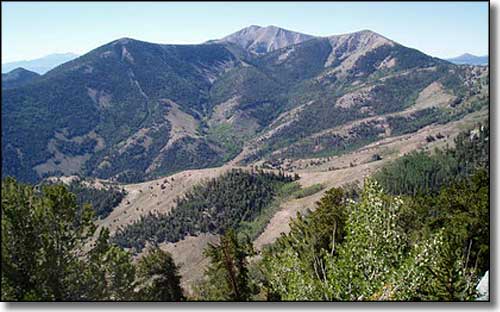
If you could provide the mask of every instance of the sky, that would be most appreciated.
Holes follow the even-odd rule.
[[[347,33],[368,29],[376,32],[403,45],[420,50],[430,55],[442,58],[454,57],[467,52],[476,55],[488,55],[488,2],[286,2],[100,2],[2,2],[2,63],[38,58],[53,53],[73,52],[80,55],[109,42],[124,37],[157,43],[184,44],[202,43],[208,40],[220,38],[250,25],[268,26],[272,25],[312,35],[325,36]]]

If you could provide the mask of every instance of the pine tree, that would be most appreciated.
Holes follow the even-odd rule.
[[[173,260],[170,254],[162,250],[158,247],[154,247],[148,251],[138,262],[137,275],[138,279],[137,283],[136,296],[138,300],[145,301],[181,301],[185,300],[180,283],[180,277],[178,273],[178,269]]]
[[[201,296],[206,300],[227,301],[245,301],[250,300],[252,293],[252,289],[250,282],[247,259],[250,256],[254,254],[253,247],[249,240],[239,241],[234,230],[230,229],[220,238],[220,243],[215,245],[210,244],[204,252],[205,256],[209,257],[211,262],[205,274],[206,280],[199,290]]]
[[[7,178],[2,183],[2,284],[7,286],[8,292],[2,294],[2,298],[9,300],[71,300],[79,298],[80,294],[72,292],[73,285],[79,281],[83,261],[78,257],[78,253],[87,239],[93,234],[95,228],[92,222],[93,214],[91,206],[85,206],[81,209],[76,203],[75,196],[67,191],[63,185],[49,186],[44,186],[41,192],[37,192],[29,185],[18,184],[15,180]]]

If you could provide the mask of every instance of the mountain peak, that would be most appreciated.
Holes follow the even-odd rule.
[[[22,67],[17,67],[19,68],[16,68],[7,73],[8,74],[16,74],[16,75],[21,73],[25,73],[27,72],[37,74],[33,72],[26,69]]]
[[[254,54],[261,54],[269,52],[291,45],[299,43],[314,38],[314,36],[288,30],[272,25],[264,27],[256,25],[251,25],[240,30],[214,42],[230,42],[236,44]]]
[[[21,67],[18,67],[7,73],[2,73],[2,90],[5,89],[21,86],[30,82],[34,79],[40,76],[39,74],[25,69]]]
[[[133,39],[128,37],[123,37],[121,38],[120,38],[112,42],[113,45],[118,44],[119,44],[123,45],[136,40]]]
[[[333,38],[352,37],[357,37],[361,38],[382,40],[387,42],[388,43],[395,43],[392,40],[374,31],[368,29],[364,29],[362,30],[349,33],[340,34],[336,35],[328,36],[328,38]]]
[[[481,65],[487,65],[489,60],[488,59],[488,55],[481,56],[477,56],[469,53],[465,53],[457,57],[452,58],[448,58],[447,60],[453,63],[458,64]]]

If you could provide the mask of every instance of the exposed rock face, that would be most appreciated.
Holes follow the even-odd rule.
[[[476,288],[479,294],[477,299],[475,300],[480,301],[489,301],[489,271],[487,271],[480,281]]]
[[[256,54],[262,54],[306,41],[316,37],[309,35],[291,31],[274,26],[263,27],[252,25],[214,42],[230,42],[236,44],[250,52]]]
[[[345,71],[351,68],[359,58],[367,53],[385,45],[390,46],[395,46],[394,42],[374,32],[367,30],[357,32],[348,34],[331,36],[328,38],[332,47],[332,51],[325,64],[325,67],[329,67],[336,63],[341,63],[340,70]],[[385,66],[390,67],[393,60],[387,60]]]

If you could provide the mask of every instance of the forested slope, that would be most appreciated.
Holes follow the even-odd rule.
[[[221,176],[195,186],[192,190],[177,200],[177,206],[168,214],[150,214],[133,223],[122,228],[114,236],[114,241],[121,246],[129,248],[133,247],[139,251],[144,247],[146,242],[158,243],[165,242],[175,242],[182,239],[187,235],[195,235],[202,233],[222,234],[229,229],[237,229],[242,222],[254,220],[273,199],[281,185],[294,181],[292,177],[263,172],[247,172],[240,170],[233,170]]]

